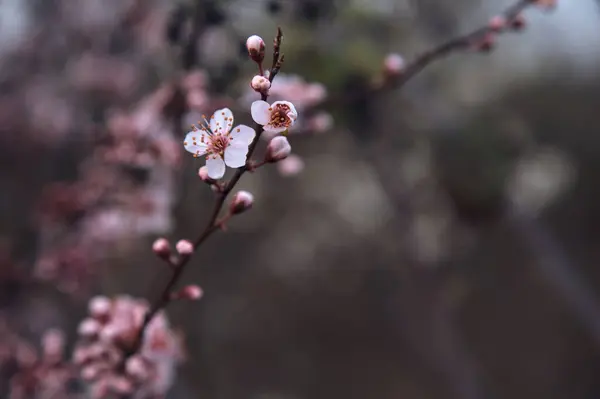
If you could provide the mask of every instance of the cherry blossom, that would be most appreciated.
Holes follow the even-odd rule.
[[[213,179],[220,179],[225,173],[226,165],[232,168],[238,168],[245,165],[249,146],[255,137],[255,130],[245,125],[239,125],[233,129],[233,115],[230,109],[224,108],[215,112],[210,119],[210,122],[205,120],[205,124],[200,124],[200,127],[192,126],[192,130],[186,136],[184,142],[185,149],[196,157],[206,155],[206,165],[209,177]]]
[[[296,109],[292,103],[288,101],[277,101],[270,105],[265,101],[260,100],[252,103],[251,110],[252,117],[255,122],[261,125],[263,125],[266,132],[277,133],[283,132],[293,126],[297,118],[297,113]]]

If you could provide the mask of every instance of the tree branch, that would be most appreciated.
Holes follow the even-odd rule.
[[[200,246],[214,233],[221,228],[219,217],[228,196],[235,187],[245,172],[255,169],[250,160],[257,146],[263,131],[263,126],[255,122],[254,127],[256,134],[251,144],[249,145],[246,165],[237,169],[235,173],[229,181],[217,194],[214,206],[208,221],[205,227],[193,244],[195,254]],[[151,304],[148,312],[145,317],[135,342],[127,352],[126,358],[130,357],[138,351],[142,345],[144,332],[148,325],[157,313],[168,305],[172,299],[171,295],[193,255],[167,260],[173,273],[160,293]],[[283,35],[279,27],[274,43],[273,56],[273,67],[270,72],[270,80],[273,79],[281,66],[282,58],[280,55],[280,48]],[[266,101],[269,95],[264,93],[261,96],[261,100]]]

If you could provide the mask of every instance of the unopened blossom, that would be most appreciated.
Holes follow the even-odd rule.
[[[128,358],[128,351],[136,341],[150,306],[145,301],[125,296],[109,299],[109,312],[100,319],[93,314],[84,322],[89,324],[89,320],[94,320],[99,333],[91,335],[84,328],[79,331],[80,338],[73,352],[73,362],[77,371],[88,386],[90,399],[102,399],[110,397],[126,397],[134,399],[145,399],[163,397],[172,384],[177,364],[181,361],[181,343],[179,338],[171,328],[163,312],[159,312],[146,326],[140,347],[136,354]]]
[[[290,155],[291,151],[291,146],[288,141],[286,137],[282,136],[277,136],[272,139],[269,143],[267,147],[267,152],[265,158],[267,162],[277,162],[282,160],[286,158]]]
[[[252,103],[251,110],[252,117],[255,122],[263,126],[265,131],[275,133],[281,133],[293,126],[297,118],[297,112],[293,104],[288,101],[277,101],[270,105],[270,104],[265,101],[260,100]]]
[[[320,112],[313,116],[312,116],[308,122],[308,127],[312,132],[319,133],[325,132],[332,128],[334,122],[333,118],[330,113],[324,112]]]
[[[250,57],[254,62],[260,63],[263,61],[265,53],[265,45],[264,41],[260,36],[256,35],[252,35],[247,39],[246,44],[247,49]]]
[[[399,54],[395,53],[390,53],[385,57],[384,62],[384,68],[386,73],[394,75],[401,73],[405,66],[405,61],[403,57]]]
[[[171,254],[171,248],[169,242],[164,238],[159,238],[153,242],[152,248],[153,252],[158,256],[162,258],[168,258]]]
[[[177,242],[176,247],[177,250],[179,254],[187,256],[191,255],[194,251],[194,247],[192,243],[188,240],[181,240]]]
[[[186,136],[184,142],[185,149],[196,157],[206,155],[206,164],[208,176],[213,179],[220,179],[225,173],[226,165],[232,168],[238,168],[245,165],[249,146],[255,137],[255,130],[245,125],[239,125],[232,129],[233,123],[233,115],[230,109],[224,108],[215,112],[210,119],[198,128],[194,125],[191,130]]]
[[[201,166],[198,171],[198,175],[202,181],[207,182],[211,182],[209,181],[214,180],[209,177],[208,172],[208,168],[205,166]]]
[[[106,315],[110,312],[111,308],[111,302],[109,298],[102,296],[96,296],[91,299],[88,306],[91,315],[98,318],[102,317]]]
[[[62,358],[64,347],[64,342],[65,340],[64,335],[60,330],[53,329],[45,332],[42,338],[42,347],[44,355],[45,360],[51,363],[55,363],[61,360]]]
[[[230,206],[230,210],[232,214],[238,214],[243,212],[251,208],[253,204],[254,198],[252,194],[248,191],[240,190],[234,196]]]
[[[506,20],[503,16],[499,15],[491,18],[488,24],[489,29],[490,29],[495,32],[499,32],[506,28],[507,23]]]
[[[202,289],[197,285],[189,285],[184,287],[178,292],[176,296],[182,299],[194,300],[198,300],[202,297],[203,293]]]
[[[101,324],[95,319],[91,318],[87,318],[82,321],[79,325],[77,330],[79,335],[85,337],[90,337],[96,335],[100,330]]]
[[[269,79],[265,77],[260,75],[255,75],[257,76],[254,76],[251,82],[251,86],[253,90],[257,92],[262,93],[266,92],[271,86],[271,83]]]
[[[287,157],[287,158],[276,164],[278,170],[281,175],[285,177],[291,177],[299,174],[304,169],[305,165],[304,161],[300,156],[293,154]]]

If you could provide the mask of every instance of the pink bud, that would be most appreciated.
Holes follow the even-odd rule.
[[[194,251],[194,247],[192,243],[188,240],[181,240],[177,242],[176,247],[177,250],[180,255],[186,256],[190,256]]]
[[[100,368],[95,364],[90,364],[82,369],[81,372],[81,376],[84,380],[89,381],[96,379],[100,372]]]
[[[58,361],[62,358],[64,343],[64,335],[61,331],[54,329],[46,331],[42,338],[42,345],[45,357],[51,361]]]
[[[125,368],[127,373],[134,378],[141,380],[145,379],[149,375],[148,366],[144,360],[141,356],[133,356],[127,360]]]
[[[110,299],[106,297],[102,296],[96,296],[90,300],[89,305],[89,311],[93,318],[102,318],[110,313],[112,303]]]
[[[208,168],[205,166],[199,167],[198,174],[201,180],[205,182],[210,183],[214,182],[215,180],[210,178],[208,174]]]
[[[491,18],[488,24],[489,29],[490,29],[495,32],[499,32],[506,28],[507,22],[506,24],[506,19],[502,16],[498,15]]]
[[[154,241],[152,248],[153,252],[158,256],[163,259],[167,259],[170,257],[171,253],[171,248],[169,242],[164,238],[158,238],[158,239]]]
[[[291,154],[289,157],[277,163],[277,168],[280,174],[285,177],[289,177],[294,176],[298,174],[303,170],[305,166],[304,162],[301,157],[297,155]]]
[[[243,212],[251,208],[253,204],[254,199],[252,194],[246,191],[241,190],[236,193],[234,197],[230,206],[230,212],[233,214],[238,214]]]
[[[261,93],[266,93],[269,89],[271,87],[271,83],[268,78],[267,78],[263,76],[257,75],[255,76],[254,76],[251,82],[251,86],[254,91]]]
[[[405,62],[403,57],[399,54],[395,53],[390,53],[385,57],[384,62],[384,68],[385,72],[391,75],[396,75],[402,72],[405,66]]]
[[[103,326],[101,329],[99,334],[102,341],[109,342],[114,342],[121,333],[123,331],[116,326],[112,324],[108,324],[110,325]]]
[[[261,37],[256,35],[253,35],[248,38],[246,42],[246,46],[248,50],[250,58],[254,61],[258,63],[262,63],[265,53],[265,45],[264,41]]]
[[[277,162],[286,158],[290,155],[291,151],[291,146],[288,141],[286,137],[282,136],[277,136],[272,139],[268,144],[265,159],[268,162]]]
[[[180,290],[180,296],[182,299],[197,300],[201,298],[203,294],[202,290],[199,286],[195,285],[189,285],[187,286],[186,286]]]
[[[84,337],[91,337],[95,335],[99,332],[101,326],[98,321],[94,319],[89,318],[83,320],[78,327],[78,334]]]
[[[313,132],[318,133],[325,132],[332,128],[334,122],[333,118],[329,113],[325,112],[320,112],[312,117],[309,121],[309,125]]]

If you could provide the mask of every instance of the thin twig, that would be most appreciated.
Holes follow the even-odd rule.
[[[469,49],[490,34],[500,34],[490,26],[488,21],[485,25],[468,33],[450,39],[420,54],[413,60],[405,65],[397,75],[388,77],[380,80],[364,90],[353,93],[343,93],[337,96],[330,96],[323,102],[317,105],[317,108],[337,106],[351,102],[364,97],[374,95],[380,92],[396,88],[401,88],[409,81],[436,61],[441,60],[456,52]],[[515,21],[526,8],[535,4],[535,0],[521,0],[507,8],[501,15],[508,24]]]
[[[273,54],[272,66],[270,70],[269,77],[270,82],[273,82],[273,80],[278,73],[284,61],[284,55],[280,53],[281,43],[282,43],[283,35],[282,31],[280,27],[278,27],[278,31],[273,43],[274,47]]]
[[[393,87],[399,88],[435,61],[442,59],[457,51],[468,49],[479,40],[483,39],[486,35],[494,33],[494,29],[487,24],[467,34],[450,39],[443,43],[423,53],[407,65],[402,71],[399,77],[393,83]],[[514,21],[526,8],[534,4],[536,0],[520,0],[505,10],[502,14],[507,23]]]

